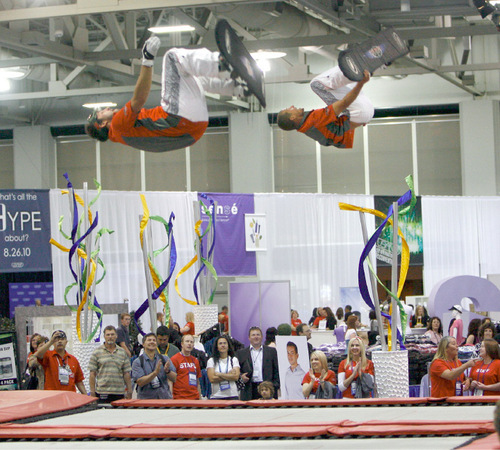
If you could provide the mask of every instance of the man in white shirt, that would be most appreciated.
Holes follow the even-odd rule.
[[[302,387],[302,382],[306,374],[305,372],[298,363],[298,357],[299,357],[297,345],[290,340],[287,344],[287,355],[290,365],[286,372],[282,399],[292,400],[303,400],[304,398]]]

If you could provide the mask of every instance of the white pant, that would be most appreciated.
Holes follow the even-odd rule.
[[[337,66],[324,72],[313,79],[310,84],[313,91],[321,97],[327,104],[331,104],[345,97],[346,94],[351,91],[355,83],[345,77],[339,67]],[[374,108],[370,100],[361,92],[347,109],[348,110],[351,122],[355,123],[366,124],[373,118],[374,112]]]
[[[167,113],[178,115],[194,122],[208,121],[208,113],[204,91],[225,95],[233,95],[235,86],[234,81],[220,78],[219,69],[219,53],[211,52],[206,49],[198,49],[192,50],[180,48],[173,48],[166,53],[163,59],[161,105]]]

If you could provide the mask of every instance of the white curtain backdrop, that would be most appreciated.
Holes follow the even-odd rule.
[[[291,280],[291,307],[297,309],[303,322],[308,321],[314,307],[329,305],[334,311],[340,304],[339,297],[340,287],[358,287],[357,272],[359,258],[364,247],[358,212],[341,211],[338,206],[339,201],[363,207],[373,208],[373,196],[353,195],[307,194],[255,194],[255,213],[266,213],[268,248],[266,252],[257,252],[258,275],[261,280]],[[367,214],[366,218],[369,237],[374,231],[374,217]]]
[[[424,294],[429,295],[434,285],[445,278],[462,275],[468,275],[479,276],[478,215],[477,197],[441,197],[427,196],[422,198],[423,245],[424,261]]]
[[[138,192],[102,191],[101,196],[92,209],[100,214],[97,230],[104,227],[114,230],[114,234],[102,236],[100,257],[106,266],[107,274],[102,283],[97,286],[96,291],[97,298],[100,304],[121,303],[125,298],[129,299],[129,310],[136,310],[147,297],[144,267],[139,235],[140,227],[140,216],[143,212],[141,200]],[[169,286],[170,304],[173,318],[183,326],[185,313],[193,308],[178,297],[174,287],[174,278],[181,268],[190,261],[194,254],[194,224],[193,201],[197,201],[197,193],[173,192],[147,192],[145,195],[151,215],[159,215],[168,221],[171,211],[175,213],[174,232],[178,256],[176,268]],[[51,236],[62,245],[69,247],[69,241],[64,240],[58,229],[59,216],[64,216],[63,229],[69,236],[71,228],[68,195],[61,195],[61,190],[50,190],[51,216]],[[68,255],[53,246],[52,251],[54,294],[54,305],[64,305],[64,288],[73,282],[68,263]],[[179,287],[183,297],[195,300],[191,285],[196,270],[192,267],[187,273],[179,278]],[[162,248],[167,242],[167,236],[163,226],[156,222],[152,222],[153,244],[154,249]],[[155,260],[155,265],[163,279],[167,278],[166,259],[166,251]],[[147,311],[142,317],[143,330],[150,330],[149,315]],[[96,191],[89,191],[89,201],[96,195]],[[70,293],[72,299],[75,299],[75,288]],[[77,189],[77,193],[83,197],[82,191]],[[161,305],[157,307],[160,312]]]
[[[485,278],[489,274],[500,274],[500,234],[499,230],[500,224],[500,197],[481,197],[477,199],[477,210],[479,238],[480,275]]]
[[[334,309],[340,305],[340,287],[358,287],[357,270],[360,255],[364,246],[358,212],[340,211],[337,203],[342,202],[373,209],[374,200],[372,196],[319,194],[255,194],[255,213],[265,214],[267,226],[267,252],[257,252],[258,279],[265,281],[291,280],[291,307],[298,310],[303,321],[308,320],[314,307],[327,304]],[[435,284],[444,278],[460,275],[485,276],[490,273],[500,273],[500,234],[497,227],[500,222],[500,197],[439,197],[427,196],[422,198],[424,261],[424,295],[428,295]],[[124,297],[129,299],[129,310],[136,310],[147,297],[143,262],[139,238],[139,218],[142,213],[142,206],[138,192],[104,191],[93,209],[99,213],[99,228],[105,227],[116,231],[111,235],[105,235],[101,240],[101,258],[107,267],[107,276],[96,290],[98,301],[102,304],[123,302]],[[159,215],[168,220],[171,211],[175,212],[174,233],[177,246],[178,256],[174,277],[194,255],[194,225],[193,202],[197,200],[197,193],[173,192],[146,192],[146,197],[151,215]],[[64,216],[63,229],[70,234],[70,215],[68,195],[61,195],[61,190],[51,190],[51,236],[65,246],[70,246],[59,233],[57,225],[60,216]],[[55,305],[63,305],[64,288],[72,282],[68,264],[68,254],[53,247],[52,254]],[[169,291],[171,311],[174,319],[183,325],[185,313],[193,308],[177,296],[172,278]],[[193,300],[192,281],[196,272],[192,267],[179,281],[181,295]],[[154,250],[163,247],[166,242],[166,233],[162,225],[152,222]],[[162,277],[166,277],[166,253],[156,259],[155,263]],[[374,217],[366,214],[369,237],[374,232]],[[142,319],[144,329],[149,330],[149,315],[145,314]],[[89,191],[89,200],[95,196],[95,191]],[[74,289],[70,296],[74,300]]]

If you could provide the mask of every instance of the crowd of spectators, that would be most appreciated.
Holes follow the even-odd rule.
[[[168,324],[163,324],[163,316],[158,316],[159,325],[155,333],[148,333],[143,337],[139,352],[131,341],[129,327],[131,318],[130,314],[121,314],[119,327],[107,326],[103,332],[104,343],[92,353],[89,364],[89,394],[98,398],[100,402],[109,402],[135,395],[140,399],[200,399],[204,397],[222,400],[250,400],[278,398],[283,394],[288,399],[333,398],[361,398],[376,395],[374,366],[367,354],[367,345],[378,332],[378,324],[374,311],[370,312],[369,341],[363,336],[360,314],[348,306],[344,309],[337,309],[336,314],[328,307],[317,307],[308,323],[302,323],[296,310],[291,311],[290,322],[266,329],[265,338],[260,327],[250,327],[248,334],[249,346],[245,347],[227,333],[228,321],[228,307],[223,308],[213,334],[206,336],[204,350],[195,348],[195,329],[193,312],[186,313],[186,325],[181,327],[171,320]],[[443,324],[439,317],[429,317],[424,307],[419,305],[410,321],[417,328],[427,328],[423,336],[437,349],[429,369],[431,396],[440,397],[459,395],[494,395],[500,391],[500,352],[496,327],[488,318],[470,320],[466,344],[477,349],[467,361],[461,361],[457,340],[451,336],[443,336]],[[32,376],[38,379],[38,389],[78,391],[87,395],[83,373],[78,360],[66,351],[68,341],[64,331],[56,330],[49,339],[35,333],[31,338],[27,368]],[[310,344],[311,330],[341,330],[346,346],[345,357],[335,368],[330,364],[326,354]],[[289,341],[286,345],[288,364],[284,379],[280,379],[276,346],[276,336],[302,336],[306,338],[310,369],[301,367],[298,361],[299,351],[295,342]]]

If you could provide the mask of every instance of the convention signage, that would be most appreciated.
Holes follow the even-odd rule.
[[[0,335],[0,390],[13,390],[18,389],[19,382],[18,382],[16,361],[14,347],[14,333],[5,333]]]
[[[0,272],[26,272],[51,271],[50,228],[49,190],[0,190],[0,255]]]
[[[254,213],[254,198],[253,194],[208,193],[200,195],[197,197],[213,210],[213,205],[203,196],[205,195],[216,204],[216,233],[214,255],[214,267],[218,276],[256,276],[256,257],[255,252],[246,251],[245,236],[245,214],[250,214]],[[205,227],[209,217],[201,210],[201,217]]]

